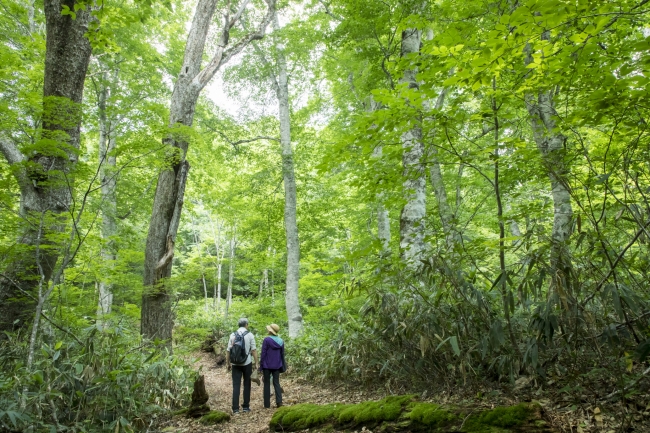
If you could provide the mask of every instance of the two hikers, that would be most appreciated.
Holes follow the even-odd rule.
[[[232,368],[233,391],[232,400],[232,410],[234,414],[239,413],[239,401],[242,377],[244,384],[242,408],[243,412],[250,412],[250,395],[253,370],[258,363],[256,345],[254,335],[248,331],[249,323],[245,317],[238,320],[239,329],[230,336],[226,353],[227,368]],[[279,373],[286,371],[286,363],[284,359],[284,342],[278,335],[280,327],[276,324],[271,324],[266,327],[268,335],[263,342],[259,367],[259,371],[263,373],[264,383],[264,408],[270,408],[270,381],[272,376],[277,408],[282,405],[282,389],[279,382]]]

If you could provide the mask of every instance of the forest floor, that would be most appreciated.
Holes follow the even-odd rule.
[[[500,405],[511,405],[527,401],[538,401],[544,409],[544,418],[554,431],[583,433],[590,432],[650,432],[650,406],[643,405],[633,411],[631,406],[620,403],[611,405],[592,404],[586,403],[576,405],[562,397],[560,392],[556,393],[552,391],[539,395],[532,386],[521,387],[519,383],[519,387],[504,394],[496,389],[485,389],[480,393],[486,397],[481,399],[463,394],[461,390],[453,395],[443,392],[432,399],[437,403],[475,407],[490,408]],[[162,424],[157,431],[167,433],[210,433],[214,432],[233,433],[258,433],[269,432],[269,423],[275,411],[275,400],[271,395],[271,409],[264,409],[263,404],[262,386],[253,383],[250,404],[251,412],[232,415],[230,421],[215,425],[207,426],[181,416],[173,417]],[[387,389],[364,389],[356,387],[346,387],[343,383],[327,385],[313,383],[289,374],[283,374],[280,380],[284,390],[283,405],[291,405],[302,403],[324,404],[336,402],[345,403],[356,403],[384,398],[388,393]],[[230,372],[223,366],[217,366],[213,354],[200,352],[195,354],[195,366],[205,377],[205,383],[209,398],[208,404],[212,410],[217,410],[231,414],[232,381]],[[428,400],[435,396],[427,395],[424,399]],[[402,394],[409,393],[405,390]]]
[[[217,366],[211,353],[200,353],[195,354],[198,360],[194,365],[205,377],[205,384],[209,397],[208,404],[212,410],[218,410],[232,415],[230,421],[212,426],[201,425],[197,420],[191,420],[181,416],[177,416],[165,423],[159,431],[167,433],[210,433],[214,432],[231,433],[258,433],[269,432],[269,423],[275,411],[275,398],[271,395],[271,408],[266,410],[263,406],[263,385],[252,384],[250,407],[251,411],[247,413],[231,414],[232,384],[231,372],[223,366]],[[358,403],[364,401],[383,398],[385,393],[376,392],[365,390],[354,390],[346,389],[344,393],[341,385],[337,385],[329,387],[309,382],[289,374],[281,375],[280,382],[283,389],[283,405],[291,405],[302,403],[309,403],[322,404],[334,402],[349,403]]]

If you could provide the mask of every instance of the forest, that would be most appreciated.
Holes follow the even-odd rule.
[[[650,130],[650,0],[0,0],[0,432],[250,432],[285,431],[650,432]],[[284,407],[265,411],[258,386],[254,384],[252,414],[230,414],[231,378],[223,362],[229,337],[246,317],[259,347],[270,324],[277,324],[286,343],[288,371],[282,375]],[[186,412],[204,379],[213,415],[194,420]]]

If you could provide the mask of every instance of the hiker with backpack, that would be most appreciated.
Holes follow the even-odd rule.
[[[250,412],[251,376],[254,368],[258,361],[254,335],[248,331],[249,321],[245,318],[240,318],[238,322],[239,329],[230,336],[226,353],[226,360],[228,369],[232,369],[233,390],[232,401],[232,408],[233,414],[239,413],[239,401],[242,376],[244,381],[243,400],[242,408],[243,412]]]
[[[284,341],[278,335],[280,328],[277,324],[272,324],[265,327],[269,334],[263,341],[261,352],[260,365],[259,369],[263,374],[263,380],[264,386],[263,390],[264,408],[270,408],[270,379],[273,378],[273,385],[275,393],[276,407],[282,407],[282,389],[279,382],[279,374],[286,371],[286,364],[284,356]]]

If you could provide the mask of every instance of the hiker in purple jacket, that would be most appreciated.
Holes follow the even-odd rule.
[[[273,383],[275,394],[277,407],[282,406],[282,389],[279,382],[279,374],[286,371],[286,364],[284,358],[284,341],[278,335],[280,328],[277,324],[272,324],[265,327],[270,334],[263,341],[261,352],[260,365],[259,370],[263,372],[263,380],[264,386],[263,390],[264,408],[270,408],[270,378],[273,377]]]

